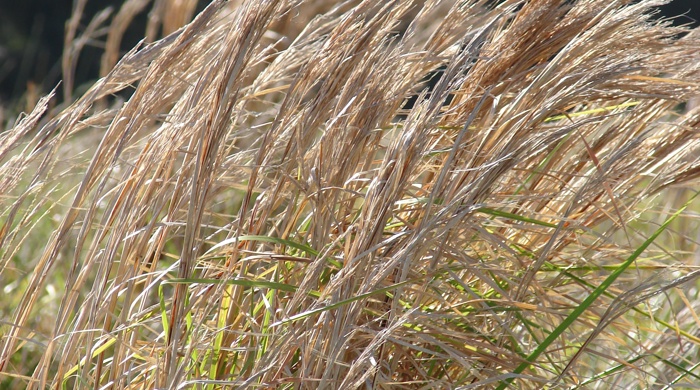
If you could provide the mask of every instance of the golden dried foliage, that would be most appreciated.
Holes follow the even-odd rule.
[[[497,7],[486,1],[214,1],[188,24],[197,2],[181,1],[162,21],[167,37],[150,41],[117,58],[121,34],[148,2],[127,0],[112,20],[103,61],[103,76],[87,92],[59,112],[47,112],[49,95],[15,126],[0,134],[0,278],[8,296],[0,332],[0,380],[33,388],[60,386],[126,388],[244,387],[323,388],[442,388],[541,387],[546,384],[606,388],[612,385],[645,388],[673,383],[697,383],[697,288],[692,227],[698,223],[664,208],[658,194],[684,196],[680,188],[697,184],[699,110],[677,107],[699,93],[699,34],[648,19],[648,12],[663,1],[589,0],[504,0]],[[71,23],[63,71],[70,86],[71,67],[82,42]],[[646,251],[660,225],[678,218],[661,244]],[[441,76],[428,91],[422,89],[425,75],[440,68]],[[123,91],[130,93],[124,102],[109,97]],[[410,108],[403,104],[413,94],[420,95]]]

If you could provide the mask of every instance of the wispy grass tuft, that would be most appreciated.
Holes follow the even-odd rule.
[[[108,23],[102,78],[73,102],[72,70],[83,43],[111,19],[107,12],[79,32],[82,1],[67,29],[69,46],[64,57],[65,108],[49,110],[50,95],[0,136],[0,276],[4,297],[0,309],[0,387],[219,388],[231,387],[305,388],[663,388],[693,386],[699,376],[697,201],[700,111],[689,103],[700,91],[698,32],[649,19],[650,11],[666,1],[578,0],[432,1],[214,1],[193,18],[196,2],[184,2],[162,20],[153,20],[141,45],[119,57],[120,36],[146,2],[127,1]],[[168,36],[156,40],[160,24]],[[439,73],[426,87],[426,75]]]

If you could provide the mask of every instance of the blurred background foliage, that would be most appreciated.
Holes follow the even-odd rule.
[[[66,29],[73,10],[80,0],[30,0],[26,1],[0,0],[0,107],[15,114],[20,111],[25,111],[36,103],[37,99],[58,85],[58,96],[63,96],[63,85],[59,84],[62,78],[61,57],[64,52],[64,44]],[[99,13],[104,12],[107,18],[81,51],[75,71],[74,89],[80,91],[80,86],[90,84],[100,76],[100,68],[108,27],[127,0],[86,0],[83,13],[76,32],[80,34]],[[120,48],[122,54],[135,46],[145,36],[146,28],[149,18],[157,17],[155,10],[171,6],[171,3],[182,3],[182,1],[160,0],[131,1],[145,5],[142,11],[129,23],[121,41]],[[210,1],[196,1],[195,14],[201,11]],[[156,39],[164,35],[164,28],[162,23],[152,38]]]

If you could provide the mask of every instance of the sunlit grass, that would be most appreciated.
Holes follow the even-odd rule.
[[[34,111],[0,135],[0,319],[0,387],[5,388],[370,388],[642,388],[689,387],[698,380],[697,245],[698,109],[678,106],[699,93],[696,33],[647,20],[652,1],[505,1],[497,9],[477,0],[465,2],[344,2],[231,2],[215,1],[191,21],[187,9],[168,23],[170,32],[178,19],[185,27],[119,57],[113,43],[122,25],[111,23],[102,76],[83,94],[68,90],[58,110],[41,100]],[[68,38],[85,39],[110,19],[94,20],[90,31],[70,23]],[[444,75],[429,92],[420,86],[425,75],[442,66]],[[76,44],[63,59],[69,65],[79,53]],[[124,8],[121,24],[137,11]],[[124,102],[112,96],[134,90]],[[418,93],[412,108],[403,103]]]

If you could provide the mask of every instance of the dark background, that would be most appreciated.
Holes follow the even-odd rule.
[[[61,78],[60,59],[63,48],[64,31],[66,22],[70,16],[74,0],[0,0],[0,105],[16,100],[24,94],[30,84],[35,86],[39,94],[43,94],[55,86]],[[696,27],[700,18],[700,7],[695,0],[673,0],[670,4],[660,7],[658,17],[673,18],[675,24],[688,24]],[[81,53],[76,74],[76,87],[98,77],[100,57],[103,49],[88,45]],[[149,5],[131,25],[122,42],[122,50],[130,49],[144,36],[147,13],[151,10]],[[97,12],[112,5],[115,13],[123,0],[89,0],[81,24],[83,28]],[[199,6],[201,10],[209,1],[201,0]],[[695,10],[690,8],[695,2]]]

